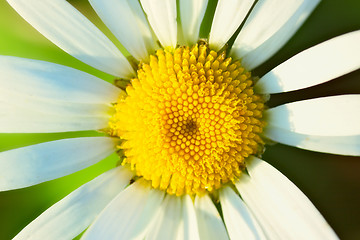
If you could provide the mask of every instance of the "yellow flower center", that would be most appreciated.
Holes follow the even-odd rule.
[[[236,180],[244,169],[244,159],[250,155],[262,153],[263,143],[259,135],[265,125],[261,115],[264,109],[264,101],[261,96],[254,94],[251,74],[244,69],[239,62],[226,57],[226,52],[218,53],[209,49],[206,45],[196,45],[191,48],[187,47],[179,47],[174,50],[158,50],[155,55],[151,55],[148,63],[141,63],[137,72],[137,78],[131,80],[131,84],[126,88],[127,96],[121,96],[115,106],[115,113],[109,123],[111,135],[117,136],[122,140],[120,147],[124,152],[125,157],[122,164],[130,164],[136,175],[150,181],[152,186],[176,195],[189,194],[201,194],[214,191],[227,182]]]

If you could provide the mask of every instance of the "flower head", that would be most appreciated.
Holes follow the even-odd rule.
[[[90,0],[91,5],[103,21],[133,57],[130,61],[115,46],[111,41],[65,0],[30,1],[20,0],[8,0],[12,7],[45,36],[71,55],[92,66],[114,76],[115,86],[86,73],[70,68],[50,63],[4,56],[0,57],[0,69],[5,90],[1,90],[9,100],[2,105],[6,115],[2,116],[0,130],[4,132],[49,132],[97,130],[105,136],[65,139],[2,152],[0,156],[0,190],[7,190],[26,187],[66,175],[91,165],[117,150],[120,165],[85,184],[46,211],[19,233],[15,238],[73,238],[90,226],[82,238],[101,239],[260,239],[297,238],[336,239],[337,237],[305,195],[283,175],[260,158],[267,142],[274,141],[310,150],[349,155],[360,155],[358,144],[360,113],[353,110],[359,107],[360,95],[336,96],[289,103],[273,108],[265,107],[269,94],[295,90],[316,85],[359,68],[360,62],[352,56],[354,49],[359,52],[360,31],[356,31],[330,40],[298,54],[260,78],[252,75],[251,71],[270,57],[289,39],[319,2],[311,0],[282,2],[275,12],[269,10],[276,0],[252,1],[218,1],[207,40],[199,39],[200,26],[209,1],[178,1],[172,0],[110,1]],[[26,100],[26,108],[11,102]],[[336,104],[339,108],[335,117],[332,107]],[[235,39],[231,47],[228,40],[234,35]],[[236,36],[235,31],[242,25],[240,31]],[[345,117],[348,125],[343,124]]]
[[[204,45],[196,45],[191,48],[180,47],[172,51],[157,50],[156,56],[151,55],[149,64],[142,63],[137,72],[138,77],[131,80],[131,84],[126,88],[127,96],[121,96],[115,108],[116,112],[110,120],[110,127],[111,135],[118,136],[123,141],[119,147],[124,150],[125,157],[123,164],[129,163],[136,170],[136,174],[152,182],[152,187],[165,190],[170,194],[197,194],[214,191],[229,181],[235,181],[240,175],[245,166],[245,158],[262,152],[263,142],[260,135],[265,124],[262,120],[262,113],[264,109],[264,99],[260,96],[254,94],[252,81],[250,73],[245,71],[239,62],[233,62],[231,58],[226,58],[226,52],[218,54]]]

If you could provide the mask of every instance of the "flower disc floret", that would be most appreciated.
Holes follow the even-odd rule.
[[[115,106],[115,113],[109,122],[111,134],[117,136],[122,140],[120,147],[124,152],[123,164],[130,164],[137,175],[151,182],[152,186],[176,195],[189,194],[200,194],[218,189],[224,184],[236,180],[244,169],[245,163],[244,159],[251,155],[262,153],[263,142],[260,136],[264,126],[262,118],[264,107],[264,99],[259,95],[254,94],[251,74],[244,69],[239,61],[234,61],[226,56],[225,51],[218,53],[209,49],[206,44],[190,47],[179,47],[174,50],[168,49],[157,50],[156,55],[150,55],[149,63],[140,63],[136,78],[131,80],[131,84],[126,89],[127,97],[121,96]]]

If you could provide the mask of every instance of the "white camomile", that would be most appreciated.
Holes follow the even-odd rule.
[[[159,188],[125,164],[104,173],[74,191],[40,215],[20,232],[14,239],[72,239],[85,230],[82,239],[281,239],[337,239],[336,235],[307,197],[281,173],[260,158],[258,153],[245,158],[246,171],[213,191],[188,194],[171,194],[166,190]],[[107,129],[112,115],[113,104],[121,97],[126,98],[126,92],[111,84],[87,73],[68,67],[47,62],[0,55],[0,133],[44,133]],[[209,50],[219,51],[242,25],[230,52],[232,59],[241,59],[242,66],[249,71],[260,65],[274,54],[289,40],[318,4],[319,0],[240,0],[218,0],[208,39]],[[208,0],[194,1],[156,0],[131,1],[127,0],[89,0],[91,6],[114,35],[138,62],[150,62],[156,50],[176,49],[178,45],[192,47],[199,39],[200,26],[208,4]],[[345,155],[360,156],[360,95],[355,94],[318,98],[285,104],[264,111],[265,126],[260,137],[292,146],[315,151]],[[130,80],[138,76],[138,72],[108,38],[66,0],[7,0],[10,5],[28,22],[48,39],[70,55],[95,68],[119,78]],[[60,140],[14,149],[0,153],[0,190],[4,191],[31,186],[76,172],[98,162],[115,151],[119,145],[119,137],[106,133],[101,137],[82,137]],[[320,84],[360,68],[360,31],[355,31],[329,40],[299,53],[261,77],[254,87],[255,93],[260,95],[291,91]]]

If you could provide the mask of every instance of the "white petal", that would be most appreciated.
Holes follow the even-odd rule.
[[[219,213],[208,195],[200,196],[196,196],[195,201],[195,208],[197,217],[200,239],[214,240],[225,239],[223,240],[229,239],[228,235],[223,222]]]
[[[360,135],[360,94],[356,95],[345,95],[326,97],[301,101],[286,104],[270,109],[266,111],[267,122],[272,126],[302,134],[324,136],[343,136]]]
[[[0,153],[0,190],[2,191],[26,187],[57,178],[70,174],[85,168],[98,162],[115,151],[115,140],[108,137],[84,137],[78,138],[65,139],[43,143],[6,151]]]
[[[259,93],[276,93],[290,91],[304,88],[323,83],[343,75],[360,68],[360,58],[358,57],[360,54],[360,31],[355,31],[350,33],[334,38],[306,50],[296,55],[278,66],[265,75],[257,82],[256,87]]]
[[[73,131],[96,130],[102,129],[108,126],[109,116],[87,116],[77,115],[76,112],[79,106],[70,106],[66,111],[71,111],[75,114],[60,115],[50,114],[39,112],[34,109],[29,109],[25,106],[21,107],[13,105],[0,101],[0,133],[43,133],[62,132]],[[46,107],[51,107],[50,105],[46,105]],[[82,106],[80,110],[84,110]]]
[[[335,154],[356,156],[360,156],[360,135],[346,136],[318,136],[302,134],[283,129],[269,125],[267,125],[264,132],[264,136],[272,140],[280,143],[305,149],[315,151]]]
[[[57,102],[41,100],[34,98],[16,94],[3,94],[0,98],[0,132],[5,133],[38,133],[61,132],[70,131],[93,130],[102,129],[108,127],[109,117],[108,113],[111,107],[101,104],[90,104],[63,102]]]
[[[86,232],[82,239],[143,239],[148,226],[154,216],[159,209],[161,203],[164,195],[164,192],[156,190],[151,190],[149,186],[139,181],[137,181],[122,192],[116,196],[116,198],[105,208]]]
[[[230,187],[225,187],[220,190],[220,202],[222,209],[227,230],[229,235],[231,239],[266,239],[261,229],[258,224],[241,199]]]
[[[113,75],[125,78],[129,78],[134,75],[134,71],[129,63],[126,59],[110,40],[85,17],[65,0],[45,0],[39,1],[17,0],[7,0],[10,4],[22,17],[47,38],[63,50],[78,59],[91,66]]]
[[[221,49],[227,42],[235,32],[245,18],[253,4],[255,0],[220,0],[217,5],[212,24],[209,36],[209,43],[211,48],[217,50]]]
[[[182,202],[180,197],[173,195],[166,195],[166,196],[161,206],[160,211],[153,223],[149,228],[149,231],[145,239],[150,240],[169,240],[176,239],[176,234],[173,234],[178,232],[179,226],[182,220]]]
[[[196,214],[193,201],[192,200],[189,195],[186,195],[181,198],[182,203],[182,224],[179,229],[179,231],[177,235],[177,239],[180,240],[186,239],[189,240],[199,240],[199,234],[198,230]]]
[[[245,67],[250,70],[258,66],[268,59],[274,54],[288,41],[304,22],[320,1],[321,0],[290,0],[286,1],[278,0],[260,0],[255,6],[236,39],[233,45],[231,53],[236,58],[242,58],[242,62]]]
[[[90,0],[91,5],[103,21],[111,31],[129,52],[138,60],[146,60],[150,52],[154,51],[155,47],[155,44],[150,27],[138,1],[126,0],[121,1],[115,0],[109,0],[105,1],[99,0]]]
[[[148,20],[151,26],[160,42],[163,47],[170,47],[175,48],[177,43],[177,24],[176,19],[177,15],[176,10],[176,0],[140,0],[141,3],[144,10],[147,15]]]
[[[0,82],[1,86],[0,91],[0,132],[54,132],[88,130],[95,130],[104,128],[108,126],[108,122],[111,102],[115,102],[122,92],[116,87],[107,82],[88,74],[75,69],[51,63],[14,57],[4,56],[0,56]]]
[[[251,177],[248,177],[244,174],[242,178],[235,184],[242,197],[248,206],[252,211],[266,233],[270,238],[281,239],[337,239],[336,235],[326,222],[321,215],[304,194],[291,182],[277,170],[265,162],[256,158],[252,158],[248,163],[248,171]]]
[[[1,92],[6,91],[11,91],[23,95],[41,98],[48,100],[53,100],[84,103],[101,103],[108,104],[116,101],[121,93],[120,89],[109,83],[87,73],[68,67],[52,63],[41,61],[21,58],[8,56],[0,56],[0,76]]]
[[[130,179],[134,175],[130,171],[119,166],[118,168],[108,171],[80,187],[58,202],[48,209],[22,230],[13,240],[26,239],[32,240],[41,239],[73,239],[85,229],[108,203],[128,184]]]
[[[66,115],[71,116],[96,117],[99,115],[105,118],[112,109],[109,104],[83,103],[64,101],[60,101],[55,99],[47,98],[41,98],[37,96],[30,93],[25,94],[21,94],[15,91],[7,91],[7,89],[0,89],[0,99],[1,109],[8,109],[8,111],[13,112],[15,108],[19,109],[17,114],[21,115],[21,111],[24,109],[26,111],[43,114],[42,113],[57,115],[60,116],[64,116]]]
[[[287,231],[280,232],[282,231],[281,226],[277,226],[274,215],[275,215],[277,209],[273,209],[266,207],[268,203],[266,203],[266,199],[262,199],[259,197],[264,197],[259,191],[257,187],[250,177],[245,174],[243,174],[239,181],[235,185],[239,192],[242,198],[246,203],[248,207],[253,214],[257,221],[261,226],[267,239],[282,239],[283,234],[287,234]]]
[[[15,94],[3,94],[0,98],[0,132],[5,133],[38,133],[61,132],[70,131],[93,130],[98,130],[108,127],[109,117],[108,113],[110,109],[109,106],[101,104],[89,104],[62,102],[55,102],[36,99]]]
[[[180,9],[181,23],[183,35],[186,45],[190,46],[195,44],[198,41],[199,37],[200,26],[204,16],[208,2],[208,0],[199,0],[195,1],[191,0],[183,0],[179,1]]]

